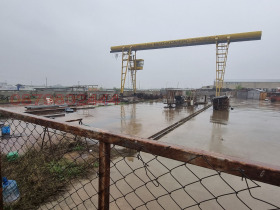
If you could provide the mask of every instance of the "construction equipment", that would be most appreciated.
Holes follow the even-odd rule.
[[[143,60],[136,60],[136,51],[143,50],[159,49],[177,47],[192,46],[199,45],[216,44],[216,96],[220,96],[220,92],[223,85],[225,71],[228,52],[229,44],[232,42],[236,42],[257,40],[261,40],[262,31],[254,31],[256,32],[237,33],[233,34],[219,35],[203,37],[184,39],[166,41],[137,44],[114,46],[111,47],[111,53],[115,53],[122,52],[122,62],[121,85],[121,95],[123,94],[127,70],[131,70],[131,77],[133,88],[134,93],[136,93],[136,71],[142,69],[144,64]],[[137,62],[140,66],[138,67],[141,69],[137,69]]]

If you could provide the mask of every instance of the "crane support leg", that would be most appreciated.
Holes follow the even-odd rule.
[[[136,70],[130,70],[131,76],[131,81],[132,83],[134,96],[136,93]]]
[[[127,50],[129,51],[124,51],[123,49],[122,54],[122,62],[121,79],[121,91],[120,93],[122,97],[123,95],[125,83],[128,67],[130,64],[131,53],[131,49]]]
[[[223,86],[225,70],[226,69],[226,65],[228,53],[229,43],[230,45],[229,38],[227,43],[219,43],[217,40],[216,45],[216,83],[215,81],[216,89],[216,97],[221,95],[220,94],[221,90]]]
[[[136,66],[136,50],[135,53],[132,57],[133,58],[131,62],[131,63],[133,67],[130,71],[131,71],[131,80],[133,88],[133,92],[135,96],[136,94],[136,71],[137,73]]]

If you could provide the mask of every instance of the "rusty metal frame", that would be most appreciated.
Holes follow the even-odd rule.
[[[60,122],[42,117],[22,113],[2,108],[0,108],[0,115],[6,117],[24,121],[55,129],[89,138],[95,139],[100,141],[100,143],[113,144],[136,150],[141,151],[179,161],[186,162],[190,161],[190,164],[212,169],[214,168],[218,171],[223,171],[226,173],[242,177],[244,175],[239,171],[244,171],[249,178],[253,180],[278,186],[280,186],[280,166],[277,166],[249,160],[245,160],[240,158],[228,156],[216,153],[186,147],[142,138],[125,135],[96,128],[92,128],[80,125],[79,126],[75,126],[69,123]],[[195,158],[200,157],[202,158]]]

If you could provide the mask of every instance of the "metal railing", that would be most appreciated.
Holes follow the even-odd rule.
[[[4,125],[8,125],[11,131],[9,135],[1,135],[1,176],[17,182],[20,194],[19,199],[10,203],[4,195],[1,208],[8,209],[279,209],[280,179],[280,167],[227,156],[223,155],[166,143],[116,133],[65,122],[59,122],[51,119],[0,109],[0,120]]]

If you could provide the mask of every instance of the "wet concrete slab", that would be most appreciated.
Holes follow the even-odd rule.
[[[190,120],[170,133],[163,137],[160,141],[167,142],[224,154],[272,164],[278,164],[280,156],[279,150],[280,146],[279,136],[280,103],[272,103],[268,101],[248,100],[243,100],[231,99],[231,104],[234,110],[224,111],[214,111],[211,107]],[[202,105],[198,107],[186,107],[170,109],[164,108],[164,104],[160,102],[149,102],[145,103],[129,104],[98,107],[94,109],[80,110],[74,113],[70,113],[63,117],[55,118],[60,121],[64,121],[82,118],[84,124],[89,126],[141,137],[148,137],[200,109]],[[25,111],[23,106],[8,105],[9,108],[19,111]],[[78,122],[73,122],[73,124],[78,124]]]
[[[243,158],[278,165],[280,157],[279,148],[280,150],[280,133],[279,129],[280,117],[280,104],[253,100],[242,101],[232,100],[231,104],[234,109],[227,111],[213,111],[213,109],[209,109],[203,112],[196,117],[162,138],[161,141],[184,145],[193,148],[197,148],[209,151]]]
[[[274,103],[252,100],[236,100],[232,99],[231,104],[234,109],[227,112],[215,112],[210,108],[193,118],[164,137],[160,141],[167,142],[243,158],[278,165],[280,156],[279,124],[280,114],[280,103]],[[170,125],[194,112],[196,108],[165,109],[163,103],[140,103],[136,104],[100,107],[89,110],[81,110],[57,119],[63,121],[79,118],[83,118],[83,123],[90,126],[142,137],[147,137]],[[111,199],[120,198],[111,203],[111,209],[130,209],[142,203],[137,197],[138,194],[146,202],[153,198],[152,191],[157,197],[166,191],[161,187],[157,187],[149,178],[142,162],[135,156],[123,158],[118,158],[112,162],[116,164],[111,170],[111,183],[121,178],[131,170],[128,166],[134,169],[140,167],[140,169],[111,186]],[[95,175],[89,179],[74,181],[72,188],[59,199],[48,204],[56,209],[95,209],[97,205],[97,198],[96,191],[98,183]],[[180,162],[176,161],[160,158],[161,163],[153,161],[154,155],[142,153],[142,157],[145,162],[149,162],[149,168],[155,176],[161,176],[159,180],[165,188],[171,190],[180,187],[174,177],[183,185],[196,179],[188,169],[181,167],[176,168]],[[144,209],[161,209],[159,203],[170,209],[180,209],[177,204],[183,207],[192,204],[193,200],[187,195],[186,191],[198,200],[206,199],[209,194],[202,185],[197,184],[176,191],[171,195],[176,199],[177,205],[169,196],[164,196],[157,201],[150,202]],[[261,188],[254,190],[254,196],[271,202],[279,206],[279,187],[261,184]],[[207,179],[204,183],[216,196],[233,191],[216,175],[213,179]],[[229,209],[248,209],[235,194],[222,196],[219,201]],[[268,209],[266,205],[257,201],[250,196],[249,191],[246,190],[238,195],[253,209]],[[239,177],[223,174],[226,180],[235,190],[246,187],[246,182]],[[199,177],[204,177],[216,172],[211,170],[189,165],[187,166]],[[202,209],[219,209],[218,203],[214,200],[200,204]],[[127,183],[136,188],[143,184],[139,177],[147,184],[124,198],[121,197],[120,189],[124,193],[130,192],[131,188]],[[161,165],[163,164],[169,168],[175,168],[172,173],[166,173],[166,168]],[[195,206],[189,209],[200,209]],[[44,206],[40,209],[48,209]],[[78,125],[77,121],[72,123]],[[165,177],[160,175],[165,173]],[[79,204],[78,208],[74,207]]]
[[[148,103],[126,104],[122,105],[106,106],[98,107],[94,109],[86,110],[79,110],[74,113],[68,114],[63,118],[56,118],[63,121],[80,118],[83,118],[83,124],[90,126],[118,132],[126,134],[133,135],[141,137],[148,137],[152,135],[156,132],[170,125],[191,114],[197,110],[203,107],[202,105],[195,107],[185,107],[169,109],[168,108],[164,108],[164,104],[160,102],[146,102]]]

